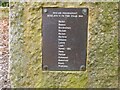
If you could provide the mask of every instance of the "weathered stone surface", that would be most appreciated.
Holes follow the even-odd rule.
[[[112,3],[102,3],[97,5],[98,11],[96,19],[94,23],[90,24],[90,34],[89,43],[90,41],[88,52],[88,57],[90,62],[88,66],[89,68],[89,78],[91,81],[91,77],[92,79],[90,86],[91,87],[117,87],[118,83],[117,84],[118,76],[118,42],[118,4]]]
[[[11,3],[11,26],[10,35],[11,33],[10,43],[11,51],[10,49],[11,71],[11,79],[12,87],[26,87],[47,88],[87,88],[85,87],[92,88],[109,88],[114,88],[118,86],[118,4],[116,3],[57,3],[59,2],[53,3],[40,3],[36,2],[32,3],[28,2],[30,3]],[[89,28],[88,33],[89,31],[88,40],[88,50],[87,71],[83,72],[82,71],[78,72],[42,72],[41,67],[42,58],[40,57],[42,56],[41,49],[42,49],[41,45],[42,35],[41,37],[42,11],[42,7],[88,7],[90,11],[89,14]]]

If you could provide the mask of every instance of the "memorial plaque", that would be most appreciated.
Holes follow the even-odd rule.
[[[42,68],[43,70],[56,71],[78,71],[82,70],[82,71],[86,70],[86,65],[87,47],[87,42],[88,16],[88,8],[43,8],[42,13],[42,52]]]

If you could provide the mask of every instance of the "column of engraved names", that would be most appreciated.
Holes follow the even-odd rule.
[[[72,27],[67,27],[66,24],[67,23],[63,20],[58,20],[58,67],[65,68],[69,67],[68,66],[67,63],[69,60],[69,58],[65,52],[65,51],[67,48],[65,48],[65,47],[67,40],[68,36],[67,38],[67,30],[68,32],[71,28]],[[70,48],[68,48],[68,49],[69,49]]]

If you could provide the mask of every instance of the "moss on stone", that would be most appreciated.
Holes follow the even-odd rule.
[[[118,14],[117,10],[118,8],[118,4],[116,3],[58,3],[60,2],[52,3],[18,3],[20,2],[15,3],[11,2],[11,13],[14,14],[11,21],[11,40],[10,44],[11,48],[10,54],[11,52],[11,74],[12,86],[15,87],[24,87],[45,88],[85,88],[87,87],[91,88],[95,87],[99,88],[112,87],[117,87],[118,81],[117,75],[118,65],[117,67],[118,61],[118,40],[117,42],[118,36],[117,26],[118,18]],[[71,72],[73,71],[67,72],[62,71],[60,72],[43,72],[41,68],[42,60],[42,45],[41,41],[42,39],[41,33],[42,27],[41,29],[42,19],[42,7],[68,7],[66,8],[73,7],[88,7],[89,9],[89,28],[88,33],[89,31],[88,40],[88,50],[87,71],[85,72],[80,71],[78,72]]]

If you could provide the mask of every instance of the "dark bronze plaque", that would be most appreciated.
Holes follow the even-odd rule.
[[[42,37],[43,35],[42,43],[42,68],[43,70],[58,71],[73,71],[86,70],[86,65],[87,47],[87,40],[88,16],[88,8],[43,8],[42,13]]]

